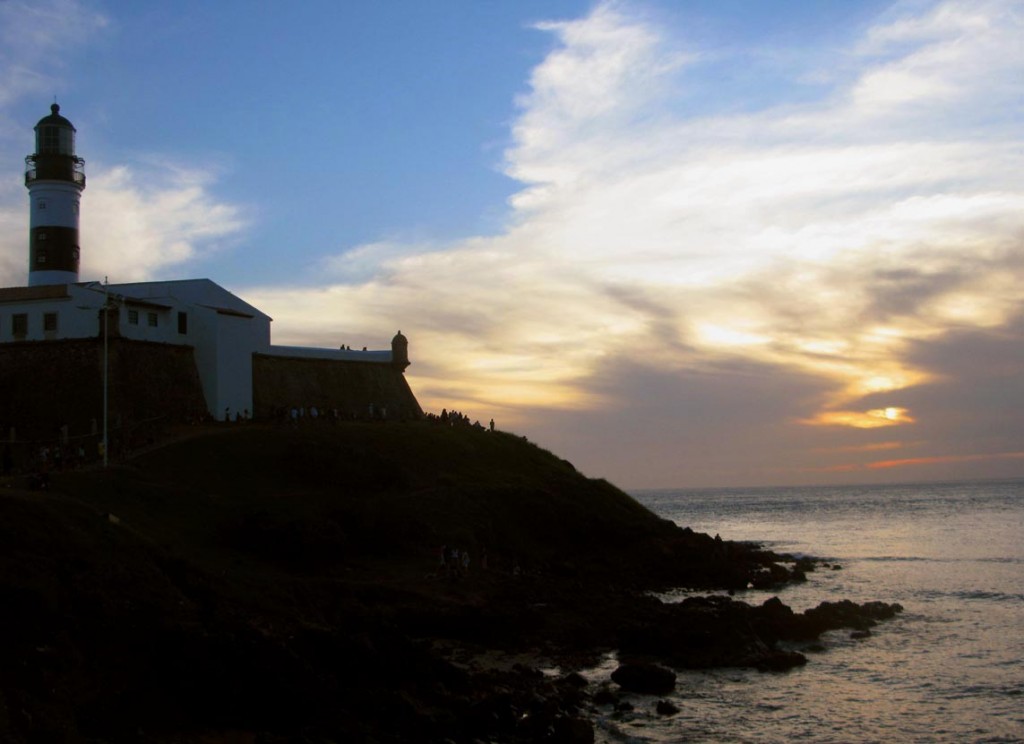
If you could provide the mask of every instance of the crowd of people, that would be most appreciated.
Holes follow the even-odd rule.
[[[275,407],[270,411],[269,420],[282,424],[289,424],[297,427],[300,423],[321,422],[335,423],[343,421],[379,421],[404,420],[405,416],[384,404],[370,402],[363,410],[347,409],[340,409],[334,406],[320,405]],[[244,421],[248,420],[247,411],[245,416],[238,420]],[[230,420],[226,414],[225,420]]]
[[[437,576],[454,580],[464,578],[469,574],[472,561],[469,551],[455,546],[443,545],[438,550],[438,557]],[[488,568],[488,557],[487,550],[483,549],[480,556],[479,570],[486,572]]]
[[[126,424],[118,417],[110,424],[106,438],[106,453],[101,422],[94,419],[82,425],[61,424],[48,436],[42,435],[38,428],[30,429],[28,437],[22,427],[6,426],[0,427],[2,447],[2,476],[29,476],[31,488],[45,489],[51,473],[77,469],[103,461],[105,453],[109,459],[120,459],[132,453],[153,445],[167,428],[166,419],[158,418]]]
[[[1,432],[8,435],[2,449],[2,476],[9,476],[21,473],[46,474],[79,467],[104,459],[103,444],[97,421],[93,420],[88,435],[69,436],[69,425],[60,426],[50,443],[39,440],[18,440],[14,427],[3,426]],[[336,407],[311,405],[274,408],[270,419],[281,424],[296,426],[304,422],[387,421],[396,415],[386,405],[370,403],[362,413],[353,410],[341,411]],[[149,426],[133,427],[131,432],[125,432],[119,421],[110,435],[108,456],[121,456],[153,442],[155,437]],[[493,417],[486,427],[460,411],[443,408],[440,414],[426,413],[423,418],[429,423],[452,427],[467,427],[483,431],[496,431]],[[225,407],[221,421],[228,423],[244,423],[253,420],[249,410],[235,411]],[[194,425],[208,422],[215,419],[203,410],[187,421]],[[44,476],[40,480],[39,486],[44,488],[48,478]]]
[[[427,421],[433,423],[445,426],[456,427],[465,426],[482,430],[485,428],[478,420],[471,422],[470,418],[464,414],[455,410],[449,411],[444,407],[440,414],[426,413],[425,417]],[[492,433],[495,429],[495,423],[492,417],[487,427]]]

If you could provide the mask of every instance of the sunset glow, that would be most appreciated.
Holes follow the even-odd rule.
[[[282,46],[273,70],[214,6],[178,26],[124,2],[46,0],[62,23],[41,36],[27,33],[36,15],[27,3],[0,3],[0,25],[20,59],[5,58],[0,93],[8,185],[0,189],[0,284],[23,281],[25,204],[19,169],[36,121],[55,91],[77,125],[91,180],[82,201],[83,278],[139,279],[209,276],[272,315],[275,343],[381,348],[399,327],[410,339],[409,382],[428,411],[455,407],[484,422],[492,417],[573,461],[585,472],[631,486],[797,482],[833,473],[899,469],[910,478],[1024,472],[1014,457],[1024,439],[1018,401],[1024,400],[1024,151],[1020,104],[1024,91],[1024,18],[1016,1],[751,5],[746,15],[660,1],[526,4],[474,14],[324,6],[318,24],[279,9],[251,22],[263,48],[276,50],[279,38],[302,39],[303,54]],[[240,61],[209,84],[199,73],[179,91],[185,38],[206,36],[195,63],[218,69],[211,47],[237,48]],[[336,128],[316,159],[304,157],[312,120]],[[914,457],[869,465],[871,447],[912,445]],[[376,47],[354,36],[339,46],[331,28],[375,28]],[[118,60],[115,77],[101,75],[89,61],[97,52]],[[139,86],[166,91],[166,100],[128,105]],[[155,25],[165,29],[155,50],[134,42]]]
[[[906,408],[888,407],[883,409],[874,409],[861,412],[853,411],[829,411],[820,413],[813,419],[805,423],[817,425],[836,426],[846,426],[863,429],[868,429],[915,423]]]

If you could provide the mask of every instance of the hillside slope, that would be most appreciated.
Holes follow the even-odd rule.
[[[359,562],[390,560],[395,570],[431,571],[440,545],[457,546],[478,559],[486,549],[492,570],[511,570],[514,561],[524,570],[606,570],[651,556],[661,541],[679,541],[681,533],[609,483],[582,477],[570,464],[516,436],[432,425],[327,424],[307,428],[225,427],[163,447],[110,471],[75,474],[56,480],[54,489],[119,517],[139,533],[188,554],[262,560],[279,568],[328,575]]]
[[[0,498],[0,731],[11,741],[127,741],[248,740],[261,736],[334,741],[489,740],[589,740],[578,686],[549,680],[528,669],[498,672],[455,661],[493,651],[542,653],[570,665],[617,646],[651,647],[682,665],[749,664],[778,658],[771,645],[751,630],[760,623],[741,602],[679,610],[652,599],[648,590],[673,585],[740,587],[765,577],[784,582],[791,574],[771,555],[676,528],[605,482],[587,479],[566,462],[513,435],[419,423],[276,428],[251,424],[200,429],[111,469],[55,474],[48,492],[28,492],[9,482]],[[457,575],[437,569],[442,544],[470,554],[470,568]],[[782,637],[788,620],[779,605],[772,608],[772,637]]]

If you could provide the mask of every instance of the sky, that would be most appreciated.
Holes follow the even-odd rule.
[[[23,158],[34,150],[33,127],[55,99],[75,126],[88,180],[81,215],[82,278],[115,282],[208,277],[270,314],[274,344],[384,348],[399,328],[410,341],[409,382],[426,411],[456,410],[530,439],[574,463],[584,474],[627,488],[656,488],[894,482],[1024,476],[1024,4],[1021,0],[800,1],[700,0],[348,2],[0,0],[0,287],[26,283],[29,217]]]

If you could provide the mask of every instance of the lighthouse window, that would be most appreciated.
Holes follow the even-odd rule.
[[[38,201],[38,209],[41,210],[45,210],[47,205],[46,206],[46,201],[42,199]]]
[[[138,310],[130,309],[128,311],[128,323],[131,325],[139,325],[139,314]]]
[[[57,313],[54,312],[50,313],[44,313],[43,318],[43,328],[44,332],[55,332],[57,329]]]
[[[74,148],[74,131],[65,127],[47,126],[40,129],[38,140],[40,154],[57,154],[72,155]]]
[[[28,315],[23,313],[12,314],[12,335],[16,337],[23,337],[27,335],[28,327]]]
[[[56,127],[44,127],[41,132],[40,143],[41,153],[55,153],[59,152],[59,129]]]
[[[187,312],[178,312],[178,333],[183,335],[188,333]]]

